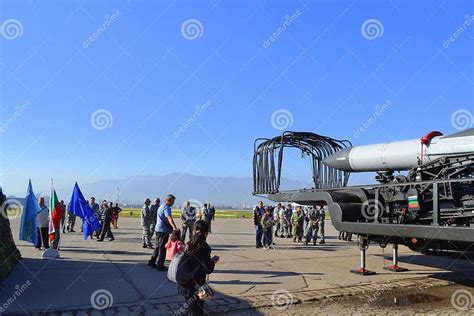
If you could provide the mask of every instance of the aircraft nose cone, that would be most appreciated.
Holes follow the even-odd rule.
[[[347,172],[353,171],[349,161],[349,155],[352,148],[347,148],[340,150],[329,156],[323,161],[324,164],[330,167],[340,170],[345,171],[349,171]]]

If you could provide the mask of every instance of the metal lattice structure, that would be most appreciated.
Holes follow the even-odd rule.
[[[273,194],[279,192],[282,170],[283,153],[285,148],[297,148],[301,150],[302,154],[310,157],[312,164],[312,176],[315,189],[320,189],[339,188],[347,185],[350,173],[338,170],[327,166],[322,163],[325,158],[339,150],[352,146],[351,142],[347,140],[339,140],[309,132],[295,132],[287,131],[280,136],[270,139],[260,138],[255,141],[254,146],[253,169],[253,194]]]

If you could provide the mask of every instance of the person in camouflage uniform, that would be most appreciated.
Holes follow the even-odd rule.
[[[303,237],[303,233],[304,217],[301,206],[296,207],[296,212],[293,213],[291,219],[292,226],[293,242],[297,242],[295,241],[301,242]]]
[[[157,221],[157,212],[161,202],[159,198],[155,198],[154,200],[154,204],[150,206],[151,215],[150,234],[150,238],[154,238],[153,237],[155,233],[155,229]]]
[[[321,245],[325,244],[325,231],[324,227],[325,223],[325,208],[321,206],[317,205],[319,206],[316,206],[317,215],[319,220],[318,219],[318,224],[316,228],[315,234],[318,235],[319,232],[320,241],[319,244],[321,244]]]
[[[148,248],[153,249],[153,247],[151,243],[151,237],[150,228],[152,221],[151,215],[152,213],[150,207],[151,201],[148,197],[145,201],[141,211],[141,223],[143,232],[142,233],[143,248]]]
[[[308,245],[309,241],[310,243],[312,238],[313,244],[316,245],[317,240],[318,224],[320,217],[319,211],[313,208],[309,210],[307,218],[308,219],[306,236],[305,239],[305,245]]]
[[[280,238],[288,238],[290,234],[289,229],[289,221],[286,216],[287,212],[283,206],[279,211],[278,217],[279,215],[280,228],[280,232],[279,234]]]
[[[67,226],[66,228],[67,232],[76,232],[74,231],[74,227],[76,220],[76,215],[72,212],[69,210],[69,206],[68,204],[67,211]]]
[[[187,201],[185,206],[182,210],[181,212],[182,230],[181,242],[185,243],[186,235],[189,230],[189,240],[191,240],[193,236],[193,233],[194,225],[196,221],[196,208],[192,206],[191,205],[190,201]]]

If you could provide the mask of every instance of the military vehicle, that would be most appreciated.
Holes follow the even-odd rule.
[[[333,226],[338,230],[358,235],[361,254],[361,267],[351,272],[366,275],[373,273],[365,268],[365,252],[370,243],[377,243],[384,247],[388,244],[393,244],[393,264],[386,269],[396,272],[404,271],[398,264],[398,245],[403,244],[415,251],[424,253],[443,250],[456,251],[474,251],[474,127],[445,137],[439,132],[430,132],[420,139],[356,147],[346,140],[337,140],[329,137],[306,132],[286,132],[272,139],[257,139],[254,144],[253,171],[253,195],[262,195],[275,202],[294,202],[304,205],[327,205]],[[295,190],[280,190],[284,151],[289,148],[295,148],[311,160],[314,187]],[[347,186],[350,173],[375,171],[378,184],[355,186]]]

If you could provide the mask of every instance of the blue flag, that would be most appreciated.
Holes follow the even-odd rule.
[[[72,195],[68,210],[73,213],[77,216],[81,218],[83,223],[82,225],[84,238],[86,240],[94,231],[98,230],[101,226],[98,219],[96,213],[95,215],[93,211],[84,197],[78,186],[77,182],[76,183]]]
[[[20,228],[19,239],[30,242],[36,245],[38,238],[36,218],[37,212],[38,214],[41,209],[33,192],[32,184],[30,179],[28,187],[25,204],[23,208],[21,219]]]

